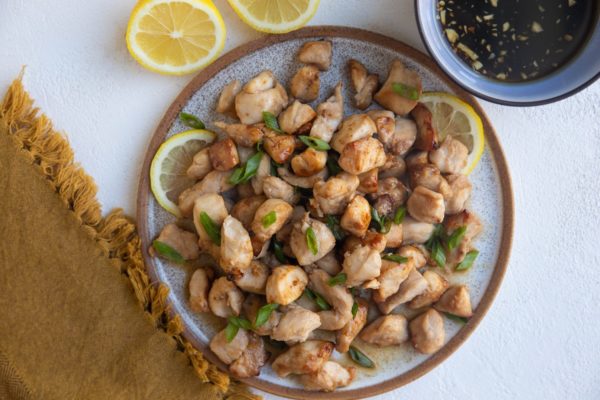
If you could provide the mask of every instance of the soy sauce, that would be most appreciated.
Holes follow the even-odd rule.
[[[596,0],[439,0],[438,5],[438,17],[447,40],[460,58],[478,72],[492,79],[511,81],[524,81],[541,78],[560,68],[573,58],[587,39],[595,21],[598,4]]]

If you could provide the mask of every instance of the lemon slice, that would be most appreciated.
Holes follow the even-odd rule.
[[[483,154],[485,141],[483,125],[481,119],[472,107],[464,101],[453,95],[441,92],[424,92],[419,100],[426,105],[432,113],[434,126],[437,130],[441,142],[449,135],[465,144],[469,151],[468,163],[462,172],[467,175],[474,169]]]
[[[192,186],[197,181],[187,176],[186,172],[188,168],[192,163],[193,156],[199,151],[214,141],[216,137],[215,133],[205,130],[190,130],[175,135],[170,138],[159,147],[152,161],[150,169],[150,177],[151,189],[156,199],[164,209],[178,217],[180,216],[180,211],[176,203],[179,195],[183,190]]]
[[[225,43],[226,29],[221,15],[214,5],[211,0],[141,0],[135,7],[130,17],[126,35],[127,46],[130,53],[142,66],[153,71],[165,74],[178,75],[190,73],[204,67],[215,59],[221,52]]]
[[[228,0],[229,4],[243,21],[255,29],[259,31],[271,33],[284,33],[301,28],[313,17],[319,5],[319,0]]]

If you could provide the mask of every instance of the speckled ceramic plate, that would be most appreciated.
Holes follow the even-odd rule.
[[[349,386],[330,393],[307,393],[294,379],[282,379],[276,376],[269,367],[264,367],[258,377],[244,380],[247,384],[272,393],[293,398],[334,399],[353,399],[369,396],[396,388],[418,378],[446,359],[473,331],[489,308],[499,287],[506,268],[511,245],[513,222],[513,206],[511,186],[506,162],[492,127],[476,100],[450,81],[428,57],[416,50],[393,39],[366,31],[342,27],[310,27],[285,35],[265,37],[242,46],[226,54],[194,78],[169,108],[152,139],[145,158],[138,194],[138,223],[146,264],[153,280],[163,282],[171,289],[169,299],[173,311],[181,316],[185,326],[184,336],[202,350],[207,358],[222,368],[226,367],[207,348],[208,340],[225,325],[214,317],[192,313],[187,302],[187,285],[193,267],[182,267],[148,256],[148,247],[166,223],[174,221],[174,217],[162,209],[151,194],[149,182],[149,168],[152,158],[160,144],[167,138],[186,129],[176,118],[180,111],[192,113],[209,122],[224,118],[214,112],[215,104],[222,87],[231,80],[238,79],[245,82],[264,69],[271,69],[282,83],[286,84],[299,66],[295,58],[299,46],[308,39],[326,38],[333,42],[333,62],[329,71],[322,73],[320,96],[314,105],[327,98],[338,81],[343,80],[346,94],[345,115],[360,112],[352,107],[346,65],[348,59],[357,58],[371,71],[385,78],[391,61],[397,57],[410,67],[418,71],[422,78],[424,90],[453,92],[471,104],[483,119],[487,144],[481,161],[470,177],[474,187],[471,208],[483,219],[485,231],[475,244],[481,252],[473,269],[465,274],[455,274],[450,283],[466,283],[470,288],[475,314],[465,325],[446,320],[446,345],[434,355],[427,356],[415,352],[410,344],[380,350],[363,343],[359,347],[372,357],[378,366],[372,370],[360,369],[357,379]],[[350,363],[346,356],[334,355],[344,363]]]

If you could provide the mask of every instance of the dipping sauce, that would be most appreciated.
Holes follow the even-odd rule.
[[[508,81],[525,81],[539,78],[551,73],[571,60],[586,40],[595,20],[597,0],[439,0],[438,5],[438,17],[446,38],[459,57],[478,72],[492,79]]]

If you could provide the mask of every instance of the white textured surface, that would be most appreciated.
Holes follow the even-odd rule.
[[[600,259],[598,248],[600,232],[600,83],[596,84],[575,96],[556,104],[541,107],[516,109],[482,102],[498,132],[512,171],[516,205],[516,228],[510,267],[496,301],[485,319],[467,342],[441,366],[414,383],[378,398],[511,399],[599,399],[600,395]],[[164,77],[143,70],[128,55],[123,39],[126,23],[134,1],[64,0],[53,2],[38,0],[4,0],[0,5],[0,89],[2,93],[24,64],[29,65],[24,83],[40,106],[68,136],[80,162],[96,180],[100,188],[99,196],[106,210],[119,205],[132,215],[135,211],[135,191],[141,163],[148,141],[163,112],[191,77]],[[364,0],[323,0],[312,24],[347,25],[369,29],[394,37],[423,50],[413,17],[412,0],[371,0],[367,9]],[[224,0],[216,0],[228,27],[227,50],[260,36],[238,20]]]

